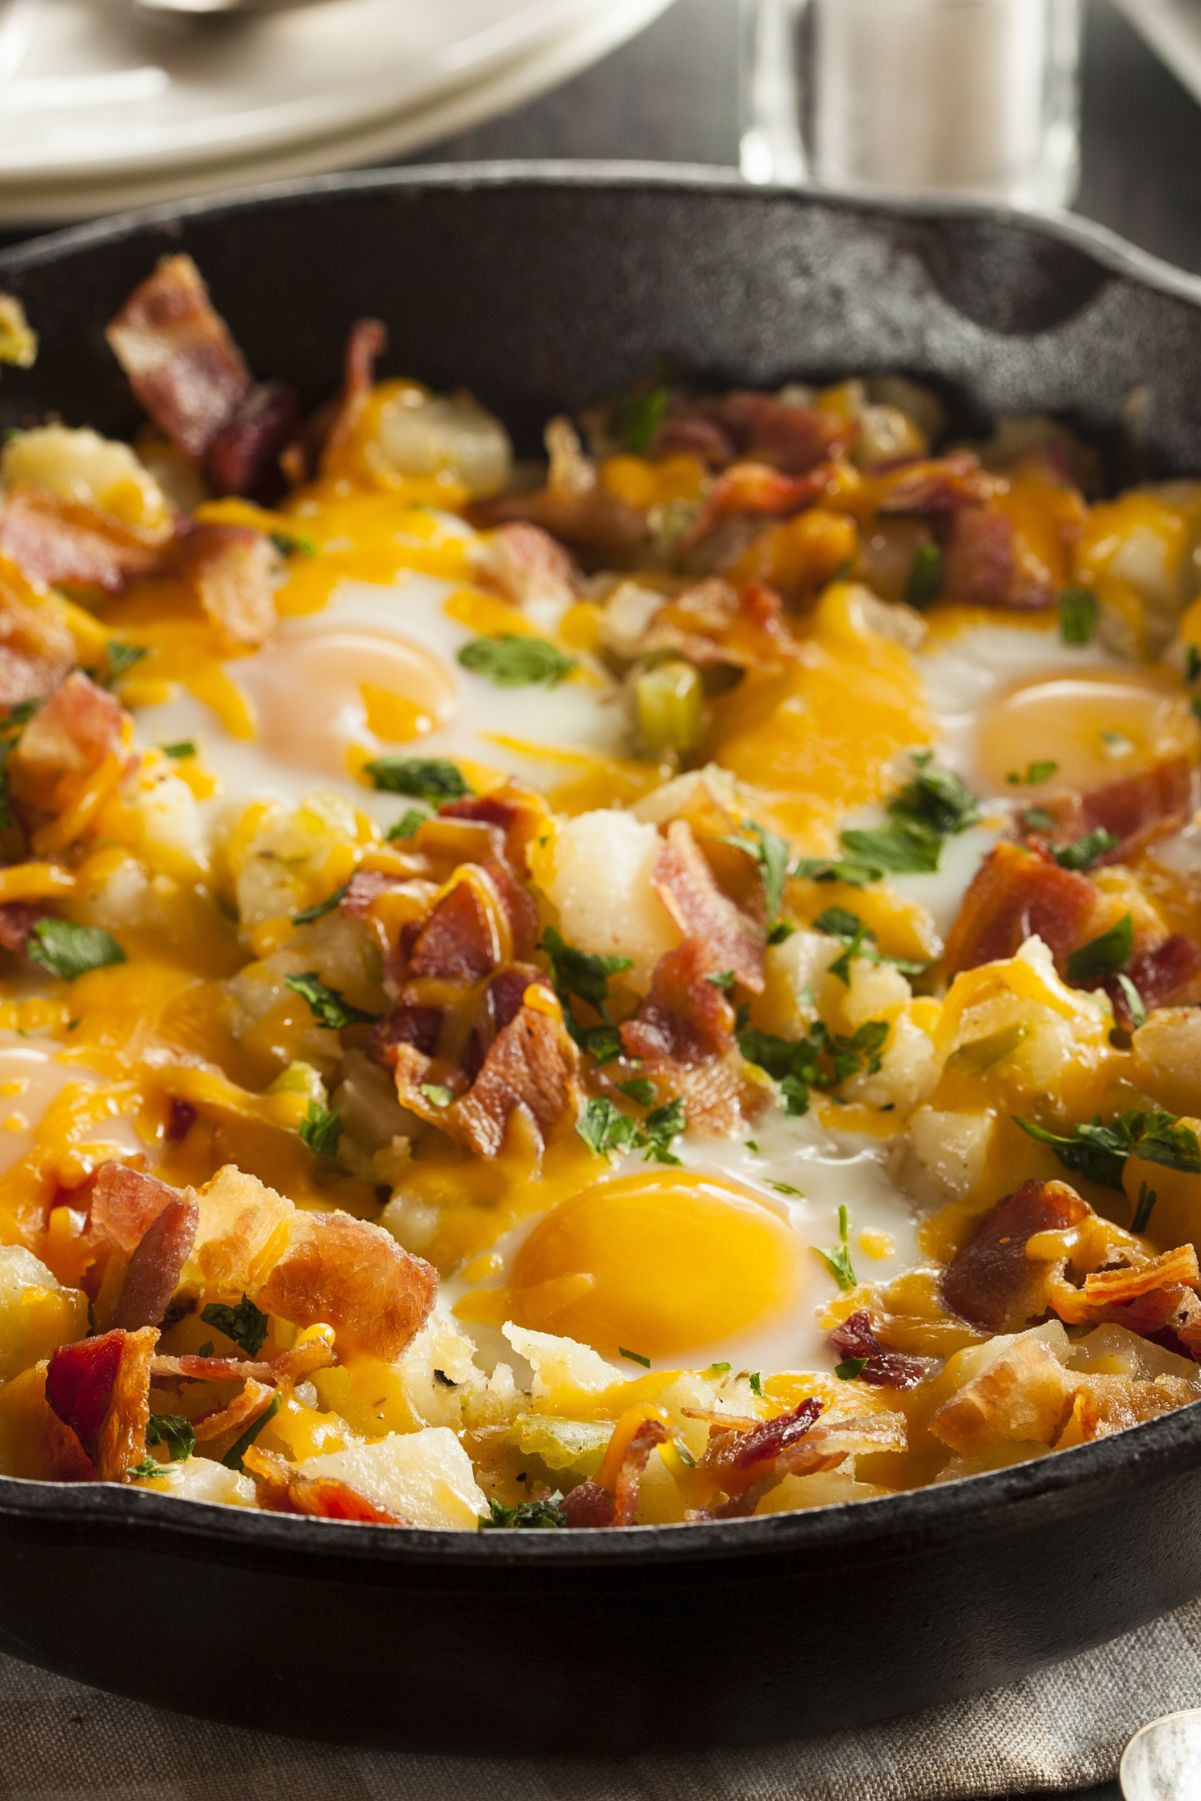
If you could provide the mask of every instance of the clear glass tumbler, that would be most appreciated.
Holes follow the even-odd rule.
[[[1069,204],[1078,179],[1079,0],[742,0],[742,171],[750,181],[811,182],[829,188],[962,194],[1028,208],[1051,209]]]

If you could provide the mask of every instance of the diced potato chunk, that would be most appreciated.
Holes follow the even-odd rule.
[[[87,1330],[87,1299],[79,1290],[62,1287],[51,1271],[26,1249],[18,1246],[0,1246],[0,1380],[7,1380],[51,1353],[57,1346],[83,1337]]]
[[[470,1460],[450,1428],[432,1427],[408,1434],[391,1434],[376,1442],[310,1458],[297,1467],[305,1477],[338,1479],[417,1526],[470,1529],[487,1509],[486,1498],[477,1485]]]

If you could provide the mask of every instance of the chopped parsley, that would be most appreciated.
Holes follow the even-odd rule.
[[[183,1461],[191,1455],[195,1444],[195,1434],[192,1422],[182,1416],[152,1413],[149,1417],[146,1436],[148,1444],[160,1444],[167,1447],[171,1461]]]
[[[126,963],[126,955],[118,941],[101,927],[79,925],[57,917],[45,917],[36,921],[31,929],[26,947],[27,958],[63,981],[72,981],[94,969]]]
[[[163,755],[172,760],[181,760],[194,758],[198,755],[196,743],[191,740],[180,740],[161,746]]]
[[[802,1190],[786,1182],[772,1180],[768,1185],[776,1192],[784,1196],[802,1198]]]
[[[707,1377],[714,1378],[727,1375],[732,1367],[729,1361],[719,1361],[711,1364],[704,1373]]]
[[[1110,730],[1103,730],[1101,736],[1105,749],[1106,755],[1115,758],[1122,758],[1134,751],[1135,745],[1129,737],[1122,733]]]
[[[651,1365],[651,1359],[643,1354],[623,1346],[618,1346],[620,1357],[649,1369]]]
[[[830,1251],[818,1250],[817,1253],[823,1260],[841,1291],[845,1292],[855,1288],[857,1281],[851,1262],[849,1250],[849,1218],[846,1204],[841,1204],[838,1211],[839,1244]]]
[[[459,650],[457,660],[462,666],[501,687],[558,686],[577,666],[577,662],[548,640],[514,633],[504,633],[472,639]]]
[[[745,836],[727,836],[718,840],[745,852],[756,864],[762,885],[767,912],[769,932],[777,923],[783,898],[784,886],[789,872],[790,850],[784,839],[749,819],[744,819],[742,823]]]
[[[1053,760],[1039,760],[1028,763],[1024,771],[1017,770],[1009,772],[1005,778],[1009,785],[1039,785],[1052,777],[1058,772],[1059,764]]]
[[[106,685],[110,685],[118,680],[149,655],[149,647],[137,646],[116,640],[109,640],[106,646],[107,669],[105,679]]]
[[[269,1324],[268,1317],[244,1294],[235,1308],[224,1304],[211,1304],[202,1309],[201,1321],[215,1328],[242,1348],[250,1358],[256,1357],[266,1339]]]
[[[844,1381],[856,1379],[861,1375],[868,1361],[867,1357],[848,1357],[835,1366],[834,1373],[837,1378]]]
[[[572,1037],[582,1050],[593,1057],[597,1063],[602,1065],[622,1055],[622,1045],[619,1031],[616,1026],[607,1024],[591,1028],[580,1028],[569,1013],[565,1011],[565,1023]]]
[[[858,1073],[874,1074],[880,1068],[881,1052],[889,1030],[886,1020],[869,1020],[851,1036],[833,1035],[821,1020],[813,1022],[805,1037],[794,1041],[752,1029],[742,1033],[738,1040],[740,1053],[779,1083],[781,1104],[786,1114],[798,1116],[808,1111],[810,1089],[831,1090]]]
[[[158,1476],[163,1473],[163,1465],[153,1457],[148,1455],[137,1464],[129,1467],[125,1472],[127,1476],[138,1479],[146,1479]]]
[[[648,1077],[637,1077],[617,1084],[619,1090],[640,1106],[649,1107],[653,1104],[657,1097],[655,1085]]]
[[[565,1528],[566,1520],[561,1507],[562,1495],[557,1491],[544,1499],[525,1501],[508,1507],[491,1497],[488,1502],[489,1513],[479,1518],[480,1529]]]
[[[317,1154],[333,1158],[337,1156],[342,1130],[340,1115],[336,1109],[327,1109],[310,1100],[299,1126],[299,1135],[303,1142]]]
[[[756,1371],[748,1374],[748,1383],[753,1394],[760,1398],[765,1398],[762,1383],[760,1372]]]
[[[1043,808],[1034,807],[1026,809],[1022,817],[1022,827],[1024,831],[1041,832],[1049,832],[1054,829],[1055,823],[1053,816]]]
[[[335,911],[349,888],[349,879],[337,887],[322,900],[292,916],[292,924],[303,925],[312,923]]]
[[[849,987],[851,979],[850,964],[859,958],[878,964],[888,963],[908,975],[918,975],[928,968],[927,964],[891,956],[880,952],[875,945],[875,934],[860,917],[847,909],[832,907],[824,910],[814,921],[815,930],[838,939],[844,944],[844,951],[829,967],[829,973]]]
[[[650,450],[661,426],[669,400],[668,390],[660,386],[631,389],[621,394],[612,402],[609,421],[612,434],[627,451],[640,455]]]
[[[1131,1221],[1130,1229],[1133,1233],[1140,1234],[1146,1230],[1158,1198],[1157,1192],[1149,1188],[1145,1181],[1140,1183],[1138,1198]]]
[[[648,1112],[640,1122],[623,1113],[606,1097],[594,1097],[587,1100],[576,1124],[576,1131],[595,1155],[608,1159],[614,1150],[643,1149],[648,1161],[652,1159],[671,1164],[680,1161],[671,1150],[672,1141],[685,1129],[687,1121],[682,1101],[678,1098]]]
[[[952,771],[934,766],[931,752],[922,752],[912,756],[914,774],[889,804],[888,811],[893,819],[928,829],[940,836],[959,835],[980,819],[980,812],[975,798],[960,777]]]
[[[1092,639],[1096,627],[1098,608],[1096,597],[1092,590],[1081,586],[1071,585],[1063,589],[1059,596],[1058,605],[1061,638],[1066,645],[1080,646],[1086,644]]]
[[[708,973],[704,979],[708,984],[727,991],[733,988],[735,981],[734,971],[730,970]]]
[[[345,1002],[340,993],[322,982],[315,971],[285,975],[285,985],[307,1002],[315,1020],[324,1027],[338,1029],[355,1024],[372,1022],[378,1016]]]
[[[282,1395],[277,1392],[263,1412],[233,1444],[222,1459],[222,1465],[237,1472],[242,1469],[244,1455],[270,1420],[278,1413],[282,1404]]]
[[[402,817],[389,828],[386,834],[386,842],[394,842],[412,837],[431,816],[429,810],[413,807],[406,810]]]
[[[420,1092],[432,1105],[441,1108],[449,1107],[456,1099],[454,1089],[446,1085],[430,1083],[420,1084]]]
[[[582,951],[566,943],[555,927],[547,927],[539,944],[550,960],[552,981],[560,998],[573,996],[583,1000],[603,1015],[608,999],[609,977],[632,967],[632,958],[595,954]]]
[[[931,542],[918,546],[913,558],[904,595],[905,604],[920,611],[932,604],[942,590],[945,579],[945,569],[943,557],[938,547]]]
[[[1077,986],[1093,986],[1121,971],[1129,960],[1133,950],[1134,930],[1132,914],[1128,911],[1114,926],[1069,954],[1066,964],[1068,981]]]
[[[1090,868],[1117,847],[1119,840],[1106,828],[1097,828],[1074,842],[1053,850],[1052,855],[1061,868],[1078,872]]]
[[[400,794],[424,801],[435,807],[447,801],[463,798],[471,793],[471,789],[456,765],[445,759],[415,757],[396,754],[391,754],[368,761],[363,768],[377,790]]]
[[[286,557],[297,554],[312,558],[318,554],[318,547],[312,537],[306,534],[292,534],[281,531],[276,531],[268,534],[272,544],[280,555]]]
[[[1117,972],[1116,981],[1125,999],[1132,1025],[1135,1029],[1146,1023],[1147,1011],[1140,992],[1130,976],[1122,972]]]
[[[1015,1116],[1015,1122],[1036,1141],[1048,1145],[1065,1168],[1103,1186],[1122,1192],[1122,1175],[1129,1155],[1189,1174],[1201,1174],[1201,1146],[1194,1131],[1175,1116],[1162,1110],[1131,1110],[1119,1114],[1108,1124],[1103,1124],[1099,1115],[1093,1121],[1078,1124],[1067,1134],[1059,1134],[1034,1122]]]
[[[942,837],[927,826],[901,820],[895,820],[878,828],[852,828],[841,832],[842,845],[857,865],[865,871],[867,880],[878,880],[883,873],[933,873],[939,869]]]
[[[793,876],[818,882],[841,882],[848,886],[863,887],[876,880],[881,872],[865,863],[852,861],[802,857],[797,860],[792,869]]]
[[[1196,644],[1189,643],[1186,650],[1185,671],[1186,681],[1193,684],[1201,674],[1201,651]]]

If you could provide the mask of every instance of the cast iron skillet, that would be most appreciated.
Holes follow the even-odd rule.
[[[1201,1408],[1192,1406],[1109,1439],[1002,1472],[875,1502],[696,1528],[465,1535],[331,1524],[189,1504],[113,1486],[55,1486],[0,1479],[0,1646],[102,1687],[186,1710],[293,1733],[459,1751],[572,1751],[741,1745],[855,1725],[984,1689],[1121,1632],[1201,1592]],[[667,356],[714,383],[772,384],[800,375],[896,368],[938,382],[963,423],[995,411],[1058,410],[1104,442],[1115,478],[1201,468],[1201,286],[1093,230],[966,209],[891,206],[745,188],[708,172],[502,167],[405,171],[327,180],[79,229],[0,256],[0,286],[20,294],[43,340],[36,369],[0,381],[0,427],[51,411],[119,435],[137,419],[100,327],[166,248],[193,253],[258,374],[287,376],[314,402],[334,388],[346,326],[359,314],[381,314],[392,331],[388,369],[474,390],[528,440],[551,411],[583,404]]]

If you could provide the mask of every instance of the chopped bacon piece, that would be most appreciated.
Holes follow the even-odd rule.
[[[1060,585],[1051,573],[1026,550],[1012,518],[1005,512],[982,505],[970,505],[950,514],[943,531],[944,594],[962,604],[1022,611],[1046,610],[1055,604]]]
[[[1201,1285],[1201,1272],[1193,1245],[1183,1245],[1144,1261],[1090,1272],[1079,1289],[1062,1276],[1050,1288],[1050,1303],[1055,1312],[1069,1325],[1099,1324],[1106,1321],[1117,1322],[1142,1335],[1155,1335],[1172,1326],[1187,1294]]]
[[[738,590],[720,577],[708,577],[665,602],[654,615],[638,647],[641,655],[675,651],[697,666],[718,664],[747,669],[773,669],[800,655],[800,646],[787,625],[781,597],[766,584],[750,582]]]
[[[77,776],[92,771],[105,757],[121,749],[127,715],[118,701],[79,670],[73,671],[25,726],[12,757],[13,769],[43,785],[67,776]]]
[[[113,1324],[126,1330],[159,1325],[175,1292],[195,1238],[199,1210],[193,1198],[182,1196],[170,1200],[150,1223],[129,1260],[114,1311]]]
[[[362,917],[368,913],[376,899],[382,894],[397,886],[402,878],[392,873],[381,871],[356,870],[349,880],[338,903],[339,911],[349,917]]]
[[[579,575],[571,555],[550,533],[529,521],[517,520],[499,527],[477,546],[472,563],[473,578],[480,586],[496,591],[520,605],[528,601],[547,601],[567,606],[578,591]]]
[[[660,1421],[649,1417],[640,1424],[625,1445],[612,1492],[595,1482],[589,1481],[579,1485],[565,1496],[562,1506],[565,1526],[572,1528],[630,1527],[635,1523],[641,1480],[652,1451],[667,1439],[667,1430]]]
[[[859,1310],[847,1317],[829,1336],[830,1345],[845,1358],[863,1359],[863,1366],[858,1372],[858,1379],[874,1386],[905,1390],[918,1384],[935,1367],[932,1360],[888,1349],[878,1335],[878,1325],[866,1311]]]
[[[739,1495],[769,1472],[780,1455],[809,1432],[822,1413],[822,1403],[811,1396],[790,1411],[760,1422],[747,1431],[720,1432],[714,1436],[698,1467],[715,1481],[718,1487],[731,1496]]]
[[[198,1116],[197,1109],[189,1102],[178,1097],[172,1097],[169,1102],[166,1136],[170,1142],[182,1142],[195,1123]]]
[[[943,515],[988,498],[997,485],[983,470],[975,452],[958,451],[939,458],[902,461],[893,467],[877,469],[874,473],[880,512],[888,514]]]
[[[161,1354],[154,1357],[151,1368],[154,1380],[174,1378],[210,1381],[254,1381],[275,1384],[285,1381],[298,1382],[319,1369],[328,1367],[336,1360],[333,1329],[327,1327],[323,1332],[306,1334],[289,1350],[270,1360],[209,1356],[187,1353],[177,1356]]]
[[[1201,1002],[1201,948],[1191,939],[1179,934],[1173,934],[1155,945],[1136,950],[1124,972],[1138,993],[1147,1012],[1171,1004],[1196,1004]],[[1129,1028],[1134,1023],[1126,991],[1115,982],[1107,985],[1118,1021]]]
[[[628,1056],[656,1064],[666,1061],[686,1065],[701,1064],[726,1055],[733,1043],[734,1011],[725,992],[705,978],[718,964],[710,947],[701,939],[688,937],[682,945],[662,957],[654,969],[648,996],[636,1015],[621,1027],[622,1044]]]
[[[372,1030],[372,1055],[387,1067],[395,1067],[397,1047],[410,1047],[428,1059],[436,1053],[445,1015],[444,1008],[402,1000],[387,1018],[379,1022]]]
[[[0,513],[0,555],[9,559],[29,580],[51,584],[80,585],[117,593],[134,578],[152,572],[162,557],[163,537],[142,532],[85,502],[66,499],[44,488],[18,480],[7,490]]]
[[[515,868],[523,869],[527,845],[546,829],[552,815],[544,797],[515,779],[484,794],[445,803],[439,810],[438,820],[462,820],[486,825],[503,834],[504,855]]]
[[[413,942],[408,959],[408,973],[412,978],[429,977],[458,981],[480,979],[508,960],[528,958],[535,945],[538,926],[537,910],[531,896],[517,883],[504,862],[492,861],[472,868],[456,881],[429,914]]]
[[[339,1479],[327,1477],[316,1478],[304,1476],[275,1454],[253,1447],[244,1456],[244,1467],[255,1480],[259,1505],[268,1510],[353,1523],[405,1526],[412,1523]]]
[[[739,982],[756,994],[762,992],[764,984],[763,962],[766,943],[765,927],[737,907],[718,887],[686,821],[673,820],[655,859],[651,879],[652,887],[683,936],[699,938],[709,948],[711,969],[732,971]]]
[[[1194,804],[1195,764],[1181,756],[1133,773],[1079,796],[1052,797],[1045,805],[1055,823],[1047,835],[1057,845],[1068,844],[1098,829],[1109,832],[1116,843],[1098,862],[1107,863],[1128,859],[1152,839],[1178,829],[1186,822]]]
[[[785,518],[802,510],[820,499],[830,484],[831,468],[824,463],[802,475],[788,475],[765,464],[736,463],[725,471],[713,484],[706,495],[699,512],[681,541],[680,552],[686,553],[713,534],[718,528],[733,519]]]
[[[106,1162],[97,1169],[91,1181],[89,1203],[89,1233],[111,1242],[127,1255],[134,1253],[156,1220],[180,1200],[177,1191],[150,1174],[113,1162]]]
[[[215,493],[248,497],[266,506],[275,502],[285,490],[286,480],[279,460],[286,449],[298,438],[301,422],[299,399],[293,390],[280,382],[256,383],[246,391],[233,412],[209,443],[204,465]]]
[[[0,905],[0,949],[15,954],[22,954],[25,950],[31,930],[36,921],[46,915],[46,909],[34,903],[26,902],[7,902]]]
[[[107,339],[142,406],[157,426],[187,455],[200,459],[243,401],[252,379],[225,323],[213,308],[205,285],[190,256],[177,255],[162,259],[153,273],[135,289],[106,331]]]
[[[428,1263],[405,1252],[387,1230],[340,1212],[296,1212],[286,1251],[256,1292],[256,1303],[265,1311],[302,1326],[318,1320],[334,1327],[340,1347],[392,1361],[403,1350],[428,1318],[436,1293],[437,1275]]]
[[[149,1401],[150,1366],[158,1336],[157,1329],[147,1327],[134,1332],[116,1330],[57,1349],[47,1365],[45,1392],[47,1403],[62,1422],[73,1432],[96,1480],[116,1480],[145,1457]]]
[[[204,613],[215,628],[224,648],[257,647],[265,641],[276,625],[274,591],[280,567],[279,555],[268,536],[250,527],[198,523],[180,531],[172,550],[171,562],[175,573],[193,590]]]
[[[974,1326],[990,1333],[1014,1332],[1041,1318],[1048,1311],[1048,1282],[1055,1266],[1027,1257],[1027,1241],[1044,1232],[1064,1232],[1089,1217],[1093,1209],[1066,1183],[1029,1180],[988,1210],[943,1272],[940,1290],[947,1307]]]
[[[514,1115],[520,1115],[543,1144],[562,1117],[576,1111],[578,1054],[559,1018],[540,1008],[522,1005],[515,1017],[501,1029],[487,1051],[482,1066],[467,1093],[446,1110],[446,1128],[461,1136],[477,1156],[494,1157],[500,1153]]]
[[[578,549],[621,565],[646,542],[650,528],[644,515],[609,491],[602,483],[593,462],[583,453],[577,434],[567,419],[554,419],[545,431],[549,465],[546,487],[531,493],[506,495],[477,504],[471,514],[476,523],[485,526],[513,521],[528,521]]]
[[[1098,896],[1086,876],[1060,868],[1048,855],[1002,841],[989,853],[969,886],[947,940],[943,961],[949,974],[1013,956],[1029,937],[1036,935],[1047,944],[1057,962],[1084,939]]]
[[[240,1393],[227,1405],[195,1421],[194,1429],[197,1442],[209,1442],[225,1434],[240,1431],[264,1414],[275,1398],[275,1389],[257,1379],[247,1379]]]
[[[325,408],[322,413],[328,422],[321,451],[323,456],[339,448],[351,435],[375,380],[375,363],[387,348],[388,332],[383,322],[374,318],[364,318],[353,324],[348,335],[343,357],[343,380],[341,388],[332,405],[332,418]],[[295,456],[289,456],[289,473],[296,477],[298,473]]]
[[[574,1488],[562,1499],[561,1508],[565,1527],[600,1529],[612,1526],[614,1522],[614,1497],[609,1491],[593,1481],[585,1481]]]
[[[21,596],[24,584],[15,569],[7,580],[4,563],[0,563],[0,710],[45,697],[63,680],[75,662],[75,643],[65,624],[46,605],[36,606]]]
[[[768,465],[793,476],[802,475],[849,447],[859,431],[855,422],[816,407],[794,404],[769,394],[735,391],[725,395],[684,404],[669,411],[656,436],[652,451],[658,456],[678,451],[696,452],[720,467],[744,459]]]

